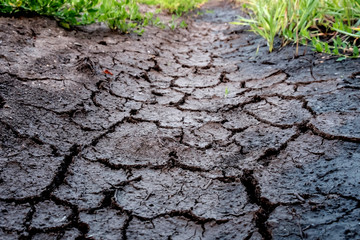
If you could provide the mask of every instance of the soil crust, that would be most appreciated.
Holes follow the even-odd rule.
[[[301,56],[294,58],[294,48],[290,46],[268,53],[266,42],[243,27],[228,24],[242,14],[241,9],[228,1],[212,1],[187,17],[188,28],[174,31],[148,27],[143,36],[118,34],[98,24],[67,31],[61,28],[52,20],[41,17],[0,18],[0,239],[248,239],[360,239],[360,60],[336,62],[336,58],[314,53],[307,47],[300,47]]]

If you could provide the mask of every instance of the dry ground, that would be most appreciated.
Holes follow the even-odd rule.
[[[68,31],[61,28],[52,20],[39,17],[25,18],[0,18],[0,239],[248,239],[360,239],[360,60],[337,62],[333,59],[301,48],[302,57],[293,58],[294,48],[287,47],[269,54],[265,41],[240,27],[228,25],[241,11],[228,2],[213,1],[188,20],[189,28],[172,31],[149,27],[143,37],[112,32],[101,26],[91,26]],[[105,69],[114,75],[104,74]]]

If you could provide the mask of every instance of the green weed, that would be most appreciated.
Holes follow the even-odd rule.
[[[162,10],[167,10],[171,13],[173,13],[180,16],[184,13],[194,9],[198,7],[202,4],[206,2],[208,0],[138,0],[139,3],[142,3],[150,5],[155,5],[159,6]]]
[[[250,18],[245,18],[241,17],[233,24],[249,25],[251,30],[265,38],[268,43],[270,53],[273,49],[275,36],[278,35],[283,39],[282,46],[294,41],[296,45],[296,55],[298,55],[298,45],[311,43],[315,51],[336,55],[342,59],[351,57],[355,58],[359,57],[360,20],[360,0],[245,0],[243,6],[248,12]]]
[[[179,25],[180,28],[187,28],[188,24],[184,21],[186,20],[182,20]]]
[[[186,20],[183,20],[179,22],[178,19],[181,17],[177,15],[175,15],[173,13],[171,21],[168,24],[169,28],[172,30],[174,30],[179,27],[182,28],[186,28],[188,26],[186,22],[184,21]]]
[[[245,8],[249,8],[253,10],[253,12],[250,12],[251,16],[251,19],[240,17],[238,22],[233,22],[233,24],[250,25],[252,30],[253,31],[261,36],[267,40],[269,47],[270,53],[273,49],[274,39],[276,35],[281,29],[282,20],[285,9],[284,5],[280,6],[273,4],[269,4],[270,0],[257,0],[259,1],[254,1],[254,5],[250,5],[251,3],[248,5],[244,5]]]
[[[140,35],[144,32],[144,26],[151,24],[165,29],[165,24],[161,22],[159,18],[155,16],[159,11],[155,12],[155,14],[150,12],[146,13],[141,13],[139,9],[138,3],[159,4],[163,9],[167,9],[176,14],[177,18],[173,18],[169,28],[174,29],[180,27],[184,28],[188,25],[182,20],[179,24],[177,21],[181,14],[194,8],[207,0],[117,0],[31,0],[0,0],[0,12],[7,14],[21,14],[34,13],[55,18],[62,27],[69,29],[73,26],[80,25],[86,25],[98,22],[104,22],[110,29],[119,30],[125,33],[130,32],[134,32]]]
[[[177,21],[180,16],[174,15],[173,13],[172,18],[171,20],[168,24],[171,30],[175,30],[178,25]]]
[[[230,91],[229,90],[227,86],[225,88],[225,93],[224,97],[226,98],[228,95]]]
[[[142,27],[147,24],[152,16],[141,14],[137,5],[137,1],[133,0],[124,0],[120,1],[112,0],[60,0],[56,1],[52,0],[0,0],[0,12],[11,14],[17,13],[24,14],[34,12],[38,14],[52,17],[59,21],[62,26],[66,28],[71,28],[71,26],[91,24],[97,22],[103,22],[113,30],[119,30],[123,32],[133,31],[140,34],[143,32]]]
[[[165,10],[173,14],[171,19],[167,24],[171,30],[175,30],[178,27],[182,28],[186,28],[188,26],[186,22],[184,20],[179,23],[178,20],[183,14],[184,13],[197,8],[207,1],[208,0],[138,0],[139,3],[158,6],[160,10]],[[199,16],[202,13],[198,11]],[[161,27],[164,28],[165,24]]]

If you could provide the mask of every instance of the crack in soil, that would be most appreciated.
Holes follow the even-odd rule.
[[[259,205],[260,209],[255,213],[255,218],[256,226],[264,240],[269,240],[273,239],[271,232],[266,225],[266,223],[271,213],[279,204],[275,204],[271,203],[267,198],[261,197],[261,189],[259,185],[257,180],[253,177],[253,170],[246,169],[241,177],[241,183],[245,186],[250,202]]]

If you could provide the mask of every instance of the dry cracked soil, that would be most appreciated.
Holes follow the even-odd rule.
[[[55,21],[40,17],[0,17],[0,239],[9,239],[244,239],[248,240],[269,239],[360,239],[360,60],[337,62],[335,58],[314,53],[309,48],[300,47],[300,57],[294,58],[294,47],[286,47],[269,54],[265,41],[249,32],[245,27],[227,24],[243,13],[230,2],[212,1],[187,20],[189,28],[172,31],[149,27],[143,36],[122,35],[97,25],[67,31],[57,26]]]

